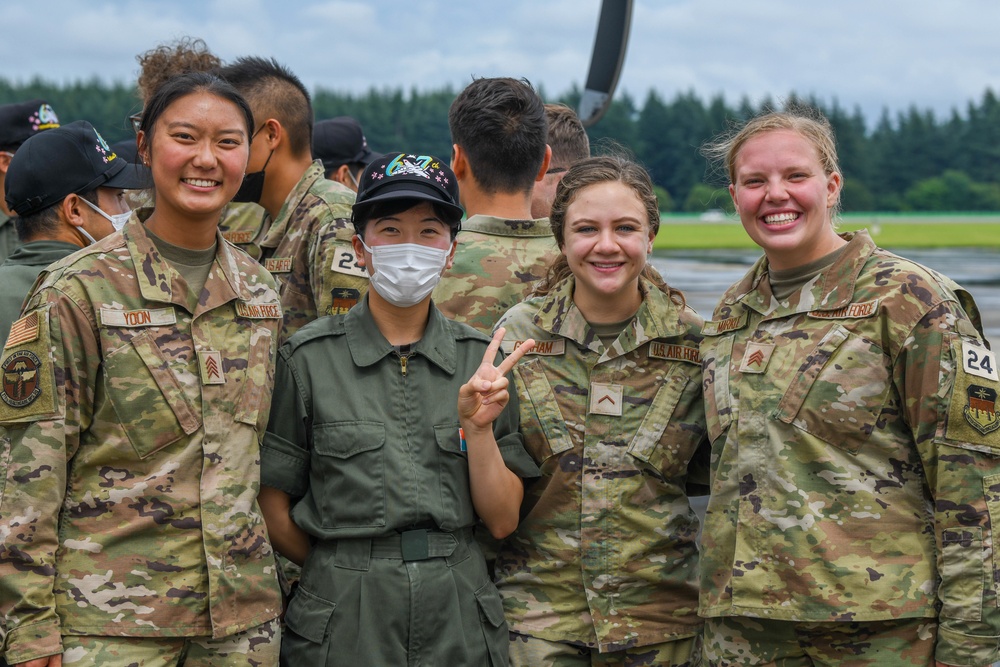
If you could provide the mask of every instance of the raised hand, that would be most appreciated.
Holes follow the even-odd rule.
[[[505,333],[505,328],[500,328],[495,332],[492,340],[484,354],[482,362],[472,377],[460,388],[458,400],[458,410],[460,422],[480,429],[489,428],[509,401],[508,382],[506,375],[522,357],[534,347],[535,343],[534,339],[528,339],[503,360],[498,367],[493,364]]]

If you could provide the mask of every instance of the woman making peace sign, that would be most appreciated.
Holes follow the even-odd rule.
[[[507,631],[500,600],[471,532],[478,517],[498,539],[514,530],[523,493],[521,477],[538,474],[519,435],[516,397],[508,394],[506,374],[532,344],[528,343],[494,367],[502,331],[490,342],[479,332],[444,318],[429,300],[432,288],[451,261],[462,214],[453,172],[434,157],[390,153],[372,162],[365,171],[354,212],[354,249],[371,276],[371,291],[348,314],[320,319],[303,328],[280,349],[274,405],[262,455],[262,506],[275,547],[292,561],[304,563],[300,584],[289,604],[281,656],[290,665],[405,665],[417,656],[423,665],[507,665]]]

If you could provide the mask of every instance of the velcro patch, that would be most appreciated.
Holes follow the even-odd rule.
[[[763,373],[766,369],[775,346],[773,343],[768,344],[764,343],[749,342],[746,348],[740,368],[740,372],[745,373],[756,374]]]
[[[198,353],[200,372],[203,384],[210,385],[221,384],[225,384],[225,380],[221,354],[217,351],[211,350],[199,350]]]
[[[333,315],[346,313],[352,307],[357,304],[361,297],[361,293],[359,289],[345,288],[335,288],[331,290],[332,303],[328,314]]]
[[[264,260],[264,268],[271,273],[288,273],[292,271],[293,258],[268,258]]]
[[[222,233],[223,238],[224,238],[231,243],[238,245],[243,244],[248,244],[252,242],[255,234],[253,231],[245,230],[235,230],[233,231],[227,231]]]
[[[173,308],[132,310],[130,311],[107,308],[101,308],[100,313],[102,327],[126,327],[130,328],[152,326],[163,326],[176,324],[176,315]]]
[[[12,324],[5,346],[5,348],[11,347],[36,340],[39,333],[39,316],[37,311],[32,313],[18,320]]]
[[[726,332],[743,328],[746,324],[748,320],[748,315],[745,311],[741,315],[717,321],[706,321],[702,328],[702,334],[713,336],[722,334]]]
[[[595,414],[613,416],[621,416],[623,404],[623,386],[618,384],[600,383],[591,383],[590,393],[589,414]]]
[[[991,380],[995,382],[1000,381],[994,353],[978,343],[963,340],[962,349],[962,368],[965,373]]]
[[[280,319],[282,316],[281,308],[279,303],[256,304],[239,301],[235,301],[236,314],[240,317],[251,319]]]
[[[0,400],[13,408],[23,408],[34,402],[42,394],[41,378],[40,374],[42,362],[33,352],[26,350],[18,350],[6,358],[0,367],[3,373],[2,384],[0,388]]]
[[[698,347],[693,347],[674,344],[668,344],[656,341],[650,343],[647,357],[672,361],[680,361],[700,365],[700,353]]]
[[[810,317],[825,319],[858,319],[870,317],[876,313],[878,309],[879,299],[866,302],[852,303],[839,309],[828,311],[811,311],[808,313]]]
[[[557,356],[565,354],[565,339],[554,339],[550,340],[536,340],[534,348],[525,355]],[[506,340],[501,343],[501,350],[508,355],[521,346],[525,342],[521,340],[512,341]]]
[[[356,255],[352,248],[344,246],[338,246],[334,248],[333,258],[330,267],[333,272],[364,278],[368,278],[369,276],[366,269],[358,264]]]

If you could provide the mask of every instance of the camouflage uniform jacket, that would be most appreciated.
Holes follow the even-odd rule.
[[[474,215],[463,222],[452,267],[446,271],[433,293],[433,301],[446,317],[467,324],[484,333],[490,334],[497,320],[512,307],[530,295],[535,283],[546,275],[548,268],[559,254],[548,219],[526,220],[510,220],[484,215]]]
[[[543,639],[596,646],[603,652],[643,646],[698,634],[702,623],[697,614],[697,518],[689,505],[685,489],[690,463],[698,452],[708,454],[698,358],[701,318],[676,304],[652,284],[643,282],[644,299],[637,316],[607,350],[572,302],[573,278],[569,278],[544,297],[535,297],[512,308],[497,325],[507,327],[503,347],[509,351],[526,338],[535,338],[537,347],[514,367],[525,445],[541,469],[542,477],[527,486],[518,529],[500,547],[495,573],[511,630]],[[707,465],[692,474],[707,477]]]
[[[344,186],[325,178],[321,161],[314,161],[287,197],[281,209],[259,244],[262,250],[261,261],[276,279],[280,296],[284,319],[279,335],[280,345],[302,326],[318,317],[317,294],[340,285],[358,292],[354,302],[360,297],[359,285],[368,283],[355,275],[344,276],[335,272],[327,260],[332,261],[332,249],[324,250],[321,246],[321,234],[331,239],[330,229],[345,228],[353,228],[350,222],[354,193]]]
[[[140,212],[119,232],[53,265],[39,280],[4,348],[0,415],[0,446],[5,462],[0,513],[0,608],[7,616],[7,658],[12,664],[59,652],[59,634],[149,637],[228,636],[276,618],[281,608],[273,555],[256,499],[259,487],[259,449],[269,410],[279,306],[272,280],[257,263],[219,238],[216,261],[197,301],[178,273],[160,257],[143,226]]]
[[[225,239],[257,260],[261,259],[262,250],[258,244],[262,239],[264,231],[264,221],[266,212],[259,204],[248,202],[232,202],[224,208],[219,223],[219,230]]]
[[[937,659],[950,664],[985,664],[998,659],[1000,553],[993,525],[1000,517],[1000,423],[997,419],[996,357],[986,349],[976,308],[970,296],[948,278],[881,249],[863,232],[843,235],[850,243],[835,263],[782,303],[772,297],[764,257],[725,294],[711,322],[705,322],[702,355],[707,421],[713,448],[711,494],[702,540],[700,613],[705,616],[738,615],[805,622],[868,621],[926,617],[939,619]]]

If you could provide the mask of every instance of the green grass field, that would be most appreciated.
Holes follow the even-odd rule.
[[[986,247],[1000,249],[1000,214],[958,214],[846,214],[842,216],[838,230],[845,231],[867,228],[878,245],[888,248],[969,247]],[[701,221],[698,215],[682,214],[671,214],[661,217],[661,226],[654,245],[658,249],[754,248],[737,218],[730,218],[720,222]]]

